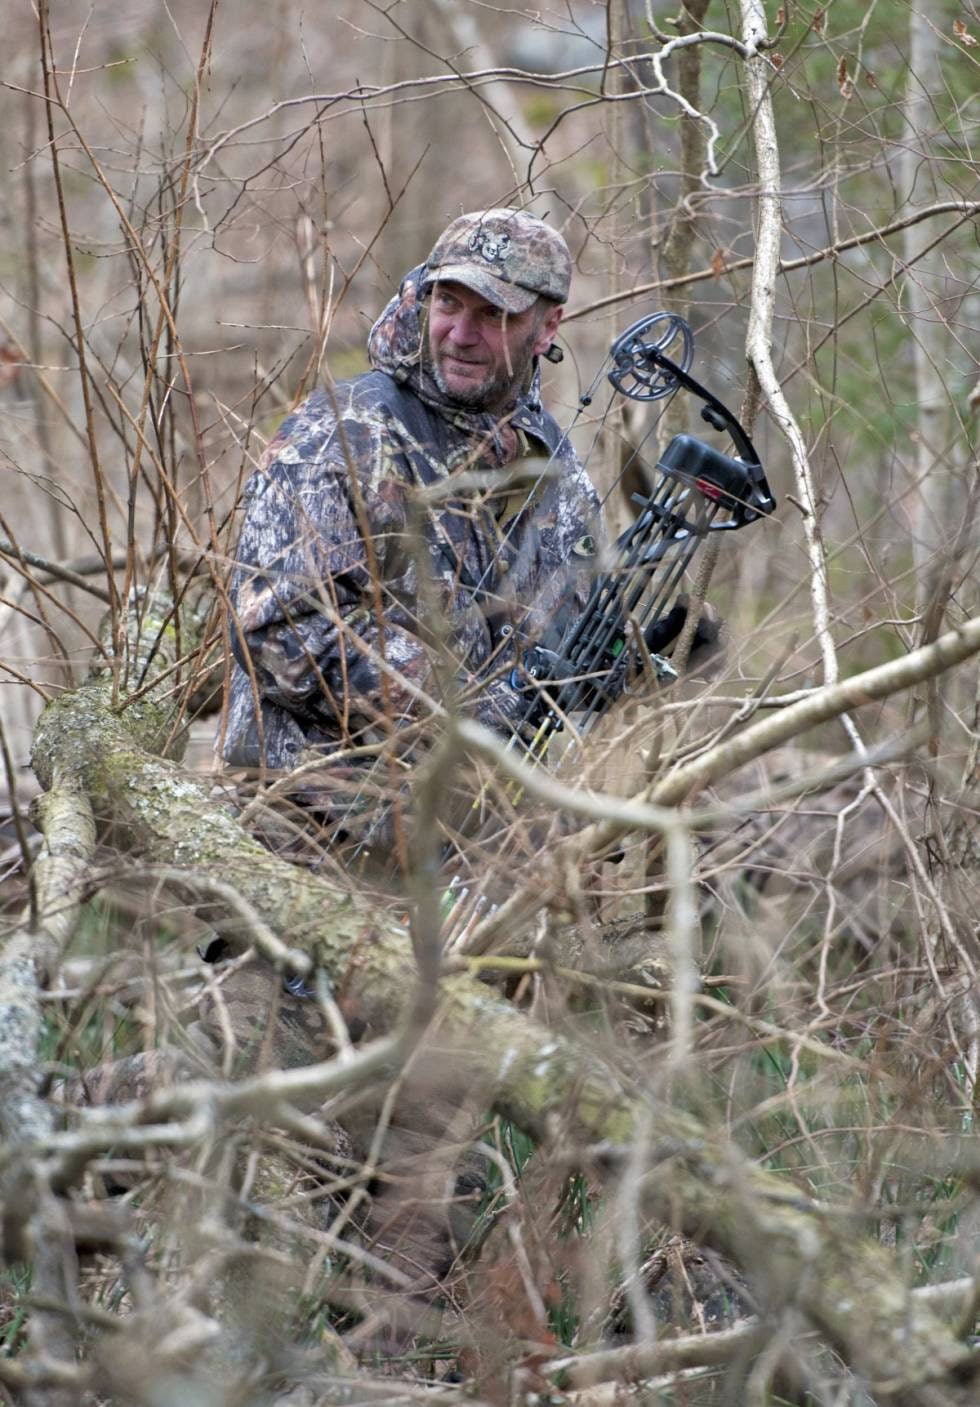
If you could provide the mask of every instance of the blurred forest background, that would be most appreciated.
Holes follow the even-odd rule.
[[[546,367],[545,402],[565,425],[627,323],[661,307],[685,315],[697,336],[693,373],[746,420],[780,504],[776,516],[725,542],[703,589],[728,624],[724,662],[654,703],[623,709],[567,780],[630,797],[845,679],[921,651],[980,613],[977,570],[978,258],[977,102],[980,20],[972,4],[813,2],[568,0],[538,10],[477,0],[303,1],[179,0],[12,0],[3,15],[0,242],[0,697],[5,793],[0,885],[11,952],[39,915],[26,867],[52,848],[30,825],[32,733],[43,706],[77,688],[100,653],[122,658],[132,592],[206,581],[216,602],[205,644],[170,692],[192,728],[184,766],[208,788],[226,787],[213,751],[221,714],[194,717],[196,684],[228,656],[220,600],[233,558],[240,490],[281,420],[314,385],[366,369],[365,337],[378,312],[456,213],[503,204],[524,206],[563,230],[576,267],[558,367]],[[681,889],[634,830],[619,867],[580,851],[509,855],[513,927],[459,951],[518,964],[517,1005],[583,1043],[623,1080],[695,1115],[802,1195],[836,1199],[909,1284],[956,1284],[961,1345],[976,1327],[962,1306],[977,1265],[977,795],[980,683],[975,645],[874,697],[796,728],[713,770]],[[808,1304],[788,1329],[764,1291],[772,1257],[737,1254],[736,1238],[679,1190],[676,1225],[658,1203],[657,1230],[637,1222],[640,1153],[605,1200],[588,1174],[517,1181],[532,1144],[499,1107],[486,1136],[508,1204],[510,1263],[489,1253],[484,1291],[449,1294],[452,1326],[380,1354],[360,1309],[307,1275],[296,1323],[279,1337],[354,1374],[350,1352],[371,1345],[357,1401],[396,1401],[376,1375],[394,1373],[407,1400],[458,1401],[449,1370],[481,1400],[609,1402],[623,1362],[576,1377],[567,1355],[776,1314],[768,1336],[706,1362],[693,1355],[631,1366],[651,1401],[968,1401],[951,1377],[929,1397],[924,1370],[891,1383],[861,1356],[886,1312],[877,1302],[848,1319]],[[210,1314],[192,1280],[169,1156],[149,1150],[150,1173],[123,1195],[154,1247],[152,1294],[116,1245],[83,1264],[60,1318],[11,1240],[0,1295],[1,1393],[22,1402],[332,1402],[321,1359],[265,1356],[259,1369],[219,1355],[198,1376],[189,1321],[147,1374],[152,1334],[102,1356],[90,1344],[161,1303]],[[72,921],[33,1001],[40,1096],[100,1060],[161,1043],[191,1001],[198,929],[186,892],[146,867],[120,828],[87,854],[85,877],[62,902]],[[671,432],[697,429],[696,408],[678,397],[661,421],[600,388],[573,433],[605,500],[609,530],[622,530],[643,475],[620,473],[636,444],[649,467]],[[544,909],[612,926],[645,914],[650,943],[620,960],[584,1039],[572,960],[527,938]],[[69,1153],[10,1115],[4,1134],[33,1151],[0,1167],[8,1210],[24,1166]],[[47,1226],[74,1182],[97,1201],[98,1187],[61,1166],[23,1224]],[[210,1167],[192,1138],[184,1168],[241,1190],[239,1174]],[[346,1275],[326,1241],[302,1252],[323,1280]],[[784,1354],[814,1322],[834,1350]],[[680,994],[650,1005],[637,994],[681,973]],[[936,1349],[936,1375],[962,1362],[949,1344]],[[287,1197],[273,1240],[285,1238],[293,1208]]]
[[[688,311],[697,336],[696,373],[736,408],[746,392],[745,352],[757,187],[749,105],[737,53],[718,43],[675,52],[661,75],[643,6],[569,5],[549,14],[474,4],[333,5],[326,14],[284,4],[253,13],[219,6],[203,61],[198,5],[51,6],[51,88],[66,106],[54,172],[47,110],[39,100],[36,20],[29,5],[8,14],[2,333],[6,536],[28,551],[66,559],[134,544],[145,559],[168,538],[180,553],[197,550],[212,520],[223,550],[237,491],[271,432],[325,366],[338,379],[366,367],[365,338],[374,316],[459,211],[516,200],[563,229],[577,261],[562,367],[548,388],[550,402],[567,421],[615,335],[632,319],[665,306]],[[781,260],[802,262],[827,249],[844,249],[777,280],[772,355],[805,439],[828,552],[840,660],[852,669],[908,645],[920,560],[949,543],[967,504],[976,291],[972,126],[977,67],[968,11],[952,5],[926,18],[892,4],[788,8],[771,75],[782,170]],[[790,505],[738,561],[727,562],[742,623],[768,622],[763,648],[778,656],[798,630],[808,573],[798,509]],[[777,495],[793,488],[789,450],[764,417],[755,428]],[[21,756],[37,702],[24,687],[5,690],[4,723]],[[6,656],[30,676],[38,638],[9,619]],[[173,472],[185,513],[167,516],[152,480],[157,459]],[[738,10],[693,6],[707,27],[738,35]],[[700,121],[685,120],[678,100],[655,92],[695,81]],[[77,371],[77,316],[96,383],[86,388]],[[85,644],[62,617],[58,632],[73,659]],[[618,450],[591,459],[605,491]],[[798,678],[820,656],[799,639]],[[672,10],[650,14],[675,39]],[[595,436],[588,419],[577,433],[584,453]],[[160,317],[159,293],[165,289],[172,320]],[[629,510],[613,502],[614,527]]]

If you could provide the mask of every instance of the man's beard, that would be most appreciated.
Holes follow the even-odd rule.
[[[510,362],[510,371],[504,365],[487,381],[462,389],[451,389],[444,376],[437,358],[427,355],[433,377],[440,391],[455,404],[475,411],[506,410],[528,383],[533,359],[533,346],[537,332],[531,331],[523,346],[517,349]]]

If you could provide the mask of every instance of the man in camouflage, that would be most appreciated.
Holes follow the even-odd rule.
[[[494,209],[453,220],[423,265],[410,271],[369,336],[370,372],[314,393],[282,424],[249,483],[232,587],[234,666],[222,749],[228,762],[263,773],[297,771],[299,798],[310,813],[334,822],[333,838],[388,814],[385,788],[364,768],[386,747],[399,764],[411,759],[428,722],[447,708],[463,708],[506,737],[521,717],[520,650],[547,626],[555,633],[582,610],[591,582],[599,510],[595,491],[556,422],[541,406],[538,358],[551,354],[570,282],[571,262],[565,240],[545,223],[515,209]],[[460,1090],[453,1060],[417,1060],[389,1114],[380,1179],[364,1214],[361,1232],[413,1285],[401,1309],[408,1326],[436,1288],[466,1235],[484,1186],[481,1160],[465,1149],[476,1090]],[[273,970],[255,961],[245,969],[212,967],[193,1046],[206,1069],[230,1039],[236,1074],[263,1064],[286,1067],[330,1058],[330,1031],[317,1002],[284,987]],[[183,1075],[195,1056],[170,1049],[151,1052],[90,1074],[84,1094],[93,1103],[116,1102]],[[372,1140],[370,1109],[361,1109],[363,1126],[336,1132],[339,1154],[356,1161]]]
[[[336,850],[347,836],[386,855],[391,849],[390,765],[412,761],[442,709],[461,708],[508,736],[526,701],[512,681],[522,642],[580,612],[589,588],[598,514],[597,494],[555,421],[541,406],[538,358],[551,352],[569,288],[572,263],[563,237],[540,220],[513,209],[493,209],[456,218],[437,241],[425,264],[411,270],[369,333],[370,372],[315,392],[282,424],[249,482],[232,586],[234,666],[223,751],[227,762],[259,771],[297,772],[297,795],[308,812],[333,824],[327,843]],[[455,1147],[467,1122],[461,1090],[448,1096],[430,1071],[415,1071],[392,1111],[384,1149],[388,1179],[375,1190],[368,1222],[391,1264],[411,1271],[423,1296],[432,1292],[464,1237],[483,1186],[481,1161]],[[316,1005],[279,990],[277,1027]]]
[[[311,759],[323,764],[298,794],[308,812],[356,835],[358,814],[370,824],[391,811],[361,758],[406,742],[398,762],[410,760],[440,708],[465,708],[504,736],[521,713],[523,695],[511,684],[516,642],[581,609],[588,588],[598,506],[593,488],[553,418],[541,408],[537,359],[551,350],[570,283],[571,264],[565,241],[543,222],[516,210],[496,209],[454,220],[423,265],[411,271],[369,334],[370,372],[313,394],[281,426],[247,487],[245,513],[232,585],[234,666],[223,754],[235,766],[289,773]],[[392,1321],[411,1327],[465,1239],[484,1187],[481,1158],[466,1150],[477,1091],[445,1087],[446,1062],[416,1059],[388,1116],[380,1179],[362,1213],[360,1232],[413,1287]],[[187,1034],[187,1048],[163,1047],[90,1072],[78,1097],[99,1105],[131,1098],[202,1069],[288,1067],[330,1058],[330,1030],[316,1000],[284,988],[278,974],[261,962],[224,966],[215,943],[199,1020]],[[344,1133],[329,1124],[343,1166],[355,1165],[373,1140],[371,1111],[364,1107]],[[331,1206],[319,1199],[310,1205],[329,1224]]]
[[[581,610],[590,581],[598,508],[594,489],[555,420],[541,407],[538,357],[550,355],[570,284],[571,260],[563,237],[539,219],[513,209],[492,209],[453,220],[424,264],[409,272],[368,337],[371,371],[313,394],[282,424],[249,483],[232,587],[234,667],[224,748],[225,759],[236,766],[285,772],[322,760],[314,780],[304,767],[303,803],[350,834],[384,810],[365,772],[364,753],[417,736],[440,707],[462,708],[507,735],[525,703],[514,673],[521,643]]]

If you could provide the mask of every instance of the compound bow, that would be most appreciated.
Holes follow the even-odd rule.
[[[516,731],[528,751],[541,756],[550,737],[573,714],[577,733],[587,730],[627,685],[631,669],[651,668],[662,681],[677,678],[677,671],[663,655],[680,634],[687,611],[678,599],[681,583],[700,544],[712,533],[736,531],[773,512],[776,503],[753,443],[735,415],[688,372],[693,356],[693,332],[683,317],[660,311],[635,322],[612,344],[609,380],[617,392],[642,403],[660,400],[683,388],[702,401],[701,417],[715,430],[729,433],[736,453],[730,455],[689,434],[674,435],[656,466],[659,476],[652,493],[632,495],[640,510],[635,521],[614,543],[608,568],[595,580],[583,612],[561,638],[527,647],[512,673],[511,683],[529,694]],[[680,342],[680,360],[667,355],[667,349]]]

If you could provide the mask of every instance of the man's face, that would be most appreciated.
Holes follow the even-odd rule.
[[[563,310],[559,305],[538,302],[522,314],[510,314],[484,299],[480,294],[459,283],[436,283],[431,293],[428,312],[428,345],[434,377],[441,391],[457,403],[471,409],[498,412],[508,409],[527,381],[533,357],[546,351],[553,341]]]

